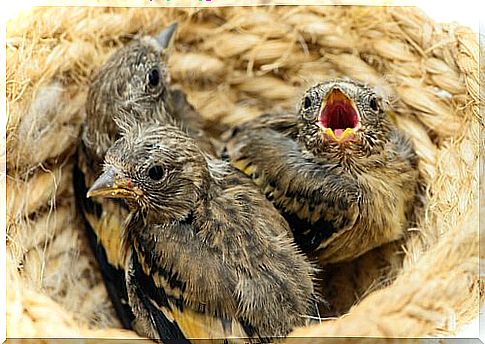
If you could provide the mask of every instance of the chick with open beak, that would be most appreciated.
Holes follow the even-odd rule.
[[[227,141],[227,152],[233,165],[251,177],[289,222],[298,245],[310,255],[318,257],[322,265],[352,260],[376,247],[401,238],[409,225],[418,186],[418,160],[412,144],[388,118],[384,110],[385,104],[370,87],[352,80],[331,80],[313,86],[304,93],[296,114],[268,114],[237,127]]]
[[[350,155],[368,155],[382,148],[393,128],[385,112],[385,102],[369,87],[352,81],[335,80],[319,84],[306,91],[299,109],[299,132],[300,142],[310,151],[314,152],[317,156],[324,152],[338,151],[341,158],[347,159]]]

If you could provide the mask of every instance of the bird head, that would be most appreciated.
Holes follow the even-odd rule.
[[[209,175],[207,161],[194,142],[179,129],[168,125],[161,126],[157,124],[146,123],[135,125],[120,138],[114,144],[107,152],[103,172],[99,178],[95,181],[87,193],[87,197],[100,197],[124,199],[133,211],[139,209],[145,212],[166,219],[181,219],[191,211],[207,190]]]
[[[155,36],[145,36],[134,40],[122,48],[116,51],[100,69],[93,79],[91,83],[86,102],[87,123],[88,129],[94,131],[89,136],[94,137],[96,133],[100,132],[114,139],[118,137],[118,132],[113,119],[141,114],[150,114],[153,118],[163,121],[167,120],[170,110],[145,112],[141,110],[150,109],[164,109],[169,103],[168,85],[170,80],[167,65],[169,52],[177,26],[175,22]],[[141,121],[147,118],[136,118]]]
[[[307,90],[303,97],[299,108],[300,136],[307,148],[316,154],[330,151],[341,152],[345,150],[369,150],[374,148],[385,140],[389,129],[389,125],[383,107],[383,100],[370,88],[357,82],[349,80],[331,80],[314,86]]]

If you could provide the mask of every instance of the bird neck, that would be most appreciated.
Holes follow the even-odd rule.
[[[206,179],[205,177],[204,180],[203,190],[205,190],[194,207],[193,220],[197,228],[205,227],[203,223],[207,221],[207,218],[211,218],[215,205],[216,207],[217,200],[224,196],[225,188],[225,180],[231,169],[229,164],[220,160],[207,158],[207,162],[208,166]]]

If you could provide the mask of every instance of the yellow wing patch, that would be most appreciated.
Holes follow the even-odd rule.
[[[221,339],[225,338],[229,339],[229,342],[238,343],[247,342],[247,335],[239,322],[233,320],[225,325],[221,319],[195,312],[187,308],[181,311],[172,304],[172,314],[175,321],[184,334],[187,339]]]
[[[116,204],[110,201],[102,202],[103,211],[101,217],[98,217],[92,214],[86,214],[86,218],[96,234],[99,242],[105,249],[108,260],[110,264],[118,268],[124,268],[124,264],[121,252],[121,235],[125,220],[128,216],[128,211]]]

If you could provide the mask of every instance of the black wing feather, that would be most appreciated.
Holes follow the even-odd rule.
[[[131,323],[135,318],[131,309],[128,303],[128,297],[126,287],[125,276],[124,271],[115,267],[109,263],[105,249],[99,242],[96,234],[84,215],[86,212],[94,214],[99,216],[101,211],[101,205],[86,197],[87,190],[84,173],[80,169],[76,163],[73,169],[73,181],[75,194],[76,204],[79,213],[80,213],[84,223],[85,232],[92,250],[98,263],[108,294],[115,309],[117,315],[124,329],[132,329]]]

